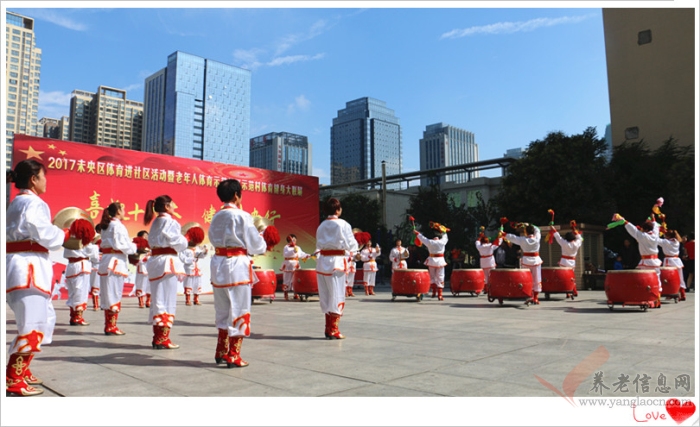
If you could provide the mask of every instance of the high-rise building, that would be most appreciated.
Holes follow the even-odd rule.
[[[419,141],[420,161],[420,170],[434,169],[476,162],[479,160],[478,147],[473,133],[444,123],[438,123],[426,126],[423,136]],[[421,179],[421,185],[437,185],[443,183],[465,183],[479,176],[479,171],[473,172],[463,172],[447,174],[441,174],[435,177]]]
[[[36,46],[34,30],[34,19],[11,12],[6,11],[6,86],[7,90],[6,99],[6,166],[11,169],[12,155],[13,135],[17,133],[35,136],[40,134],[37,130],[40,75],[42,50]]]
[[[144,151],[245,166],[249,164],[249,148],[251,71],[177,51],[168,56],[167,67],[146,78],[144,93],[145,122],[144,131]]]
[[[143,103],[127,99],[126,91],[105,86],[99,86],[96,93],[78,90],[73,90],[70,105],[70,140],[97,145],[137,150],[141,150],[143,119]]]
[[[274,132],[256,137],[250,139],[250,166],[265,169],[295,174],[310,175],[312,171],[312,158],[311,147],[306,136],[299,135],[286,132]]]
[[[682,146],[697,146],[695,98],[697,93],[696,54],[697,50],[696,29],[696,8],[602,8],[609,95],[612,146],[616,146],[626,142],[645,142],[650,149],[657,149],[672,136]]]
[[[69,132],[70,128],[70,120],[68,116],[62,116],[62,119],[54,119],[45,117],[39,120],[38,135],[47,138],[63,140],[69,140],[70,136]]]
[[[368,97],[364,97],[346,103],[346,108],[338,111],[337,117],[333,119],[333,124],[331,128],[331,185],[340,184],[382,177],[382,163],[385,162],[386,175],[400,174],[402,170],[402,134],[399,120],[392,109],[387,108],[385,102]]]

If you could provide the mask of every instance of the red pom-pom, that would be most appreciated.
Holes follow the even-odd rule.
[[[200,227],[195,226],[188,229],[185,236],[188,240],[190,246],[194,246],[198,245],[202,243],[204,239],[204,230]]]
[[[417,235],[414,240],[414,242],[415,246],[420,247],[422,246],[422,242],[418,237]]]
[[[137,252],[140,253],[145,253],[146,249],[150,249],[150,246],[148,240],[142,237],[137,236],[133,238],[132,243],[136,244]]]
[[[278,231],[275,226],[269,224],[265,229],[262,234],[262,238],[263,237],[267,245],[267,251],[271,251],[275,245],[280,242],[280,237]]]
[[[95,230],[90,222],[82,218],[78,218],[71,224],[70,229],[70,234],[81,240],[82,244],[85,245],[89,244],[95,236]]]
[[[500,220],[500,224],[503,225],[507,224],[509,223],[509,219],[508,221],[507,217],[501,217]]]
[[[358,246],[361,247],[368,243],[368,242],[371,238],[371,235],[367,232],[356,232],[355,234],[354,232],[354,237],[357,242]]]

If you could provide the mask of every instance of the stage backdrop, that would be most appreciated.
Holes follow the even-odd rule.
[[[219,210],[222,204],[216,194],[216,187],[222,180],[233,178],[241,181],[243,209],[253,215],[268,218],[280,232],[281,241],[272,252],[254,258],[254,264],[264,269],[275,269],[278,273],[283,259],[282,252],[287,234],[295,233],[299,245],[307,254],[315,250],[315,233],[319,223],[318,210],[318,177],[289,174],[261,169],[78,143],[16,134],[14,139],[13,164],[26,159],[34,159],[43,163],[47,169],[47,192],[41,196],[50,206],[52,217],[65,207],[77,207],[88,212],[96,225],[100,220],[104,209],[115,200],[123,205],[125,213],[124,223],[133,239],[140,230],[150,230],[143,223],[145,205],[148,200],[163,195],[170,195],[175,205],[175,219],[182,225],[192,222],[200,223],[207,235],[212,216]],[[204,291],[211,291],[209,280],[209,256],[199,262],[204,274]],[[52,260],[65,264],[61,249],[52,254]],[[310,260],[302,264],[302,268],[315,268],[315,262]],[[11,199],[18,193],[12,186]],[[204,242],[211,248],[207,237]]]

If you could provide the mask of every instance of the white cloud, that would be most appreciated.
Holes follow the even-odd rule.
[[[70,105],[71,93],[67,93],[59,91],[48,92],[40,91],[39,94],[39,103],[45,105],[63,106],[67,107]]]
[[[303,42],[314,38],[322,34],[332,27],[324,20],[319,20],[312,25],[307,32],[299,34],[292,34],[282,37],[276,44],[275,51],[275,55],[279,55],[296,45]]]
[[[313,170],[312,174],[317,177],[320,178],[330,178],[330,177],[329,173],[325,170],[320,168],[314,167],[311,169]]]
[[[475,26],[463,29],[456,29],[442,34],[440,39],[451,39],[464,37],[479,34],[487,34],[491,35],[504,34],[510,34],[518,32],[522,32],[533,31],[539,28],[567,24],[573,24],[578,23],[592,16],[593,15],[585,15],[581,16],[552,18],[538,18],[527,21],[513,22],[502,22],[481,26]]]
[[[134,97],[129,95],[129,92],[136,91],[139,89],[143,89],[143,83],[136,83],[127,86],[123,88],[127,93],[127,98],[130,99],[134,99]]]
[[[32,9],[31,17],[40,20],[47,21],[68,29],[78,31],[85,31],[89,28],[87,25],[79,22],[76,22],[63,14],[57,13],[56,9]]]
[[[325,55],[324,53],[320,53],[315,55],[293,55],[275,58],[264,65],[272,67],[276,66],[285,65],[297,62],[302,62],[315,60],[322,59]]]
[[[287,109],[288,113],[291,113],[297,110],[297,109],[303,111],[308,111],[310,107],[311,103],[303,94],[296,97],[293,103],[289,105]]]

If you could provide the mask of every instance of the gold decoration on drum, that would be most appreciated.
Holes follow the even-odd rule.
[[[75,207],[66,207],[58,212],[55,216],[52,222],[54,225],[62,229],[66,229],[70,227],[75,220],[80,219],[86,220],[94,227],[93,221],[89,213],[82,209]],[[71,236],[69,239],[64,242],[63,247],[67,249],[78,250],[83,248],[83,245],[80,239]]]

